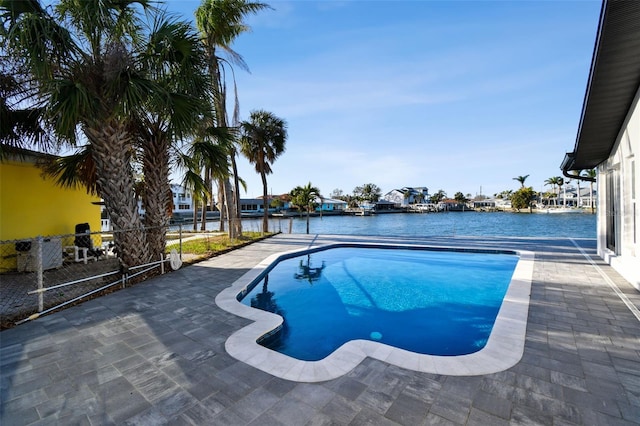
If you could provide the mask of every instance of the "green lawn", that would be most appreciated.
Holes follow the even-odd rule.
[[[263,238],[272,234],[263,234],[259,232],[244,232],[242,239],[230,240],[227,235],[220,235],[204,236],[200,238],[183,241],[182,246],[182,253],[196,255],[199,257],[210,257],[218,253],[228,251],[228,250]],[[173,249],[178,249],[177,243],[167,247],[167,254]]]

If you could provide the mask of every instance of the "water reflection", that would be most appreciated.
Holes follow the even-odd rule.
[[[307,254],[306,265],[303,259],[301,259],[298,267],[299,271],[294,274],[294,278],[298,280],[304,280],[308,281],[311,286],[314,281],[318,281],[321,277],[322,272],[326,266],[324,261],[322,261],[322,265],[319,267],[313,267],[311,262],[311,255]]]

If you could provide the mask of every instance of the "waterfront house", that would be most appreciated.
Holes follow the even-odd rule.
[[[600,256],[636,287],[640,290],[640,192],[640,171],[635,155],[640,155],[640,24],[640,1],[604,1],[577,135],[573,151],[566,154],[560,166],[566,178],[576,179],[568,172],[597,168],[597,251]]]
[[[176,213],[184,215],[193,214],[194,205],[193,201],[192,194],[183,187],[183,186],[175,184],[170,184],[172,195],[173,209],[173,213],[176,214]]]
[[[484,199],[480,200],[474,200],[473,203],[473,207],[474,209],[483,210],[495,210],[496,208],[496,200],[494,199]]]
[[[443,211],[468,211],[473,210],[465,203],[461,203],[454,199],[445,199],[438,203],[438,210]]]
[[[320,199],[315,200],[318,205],[315,210],[318,212],[327,213],[342,214],[347,207],[347,202],[341,200],[329,198],[320,197]]]
[[[261,216],[264,212],[264,199],[260,198],[253,198],[251,199],[240,199],[240,204],[241,214],[244,216]]]
[[[395,211],[399,209],[401,205],[383,199],[375,203],[375,207],[374,207],[376,212],[384,212]]]
[[[430,197],[427,187],[404,187],[401,189],[395,189],[383,195],[381,199],[394,203],[399,206],[405,207],[411,204],[424,202],[428,202]]]

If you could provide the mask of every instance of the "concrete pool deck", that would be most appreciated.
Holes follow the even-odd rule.
[[[423,424],[551,424],[640,425],[640,320],[636,309],[640,306],[640,292],[595,257],[595,240],[524,238],[405,238],[280,235],[28,323],[0,332],[0,425],[20,424],[253,424],[257,425],[386,424],[418,425]],[[229,336],[252,322],[220,309],[214,302],[217,295],[270,255],[315,244],[353,240],[380,243],[398,242],[442,246],[475,247],[532,251],[535,257],[523,357],[514,366],[498,373],[470,376],[454,376],[409,370],[369,357],[341,377],[318,383],[300,383],[279,378],[232,358],[224,348]]]

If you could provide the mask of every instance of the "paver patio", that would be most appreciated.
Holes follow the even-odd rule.
[[[435,424],[498,425],[502,424],[587,425],[640,425],[640,321],[631,309],[640,307],[640,293],[614,271],[595,258],[595,240],[504,238],[457,238],[401,239],[374,237],[280,235],[19,326],[0,333],[0,423],[4,426],[34,424],[217,424],[224,425]],[[423,244],[520,249],[536,252],[524,354],[520,362],[508,370],[489,375],[456,377],[414,372],[368,358],[343,377],[320,383],[299,383],[277,378],[230,357],[224,349],[226,338],[249,322],[215,306],[215,296],[270,254],[329,242],[350,240],[414,242]],[[629,308],[614,290],[613,283],[628,300]],[[595,267],[575,244],[596,260]]]

